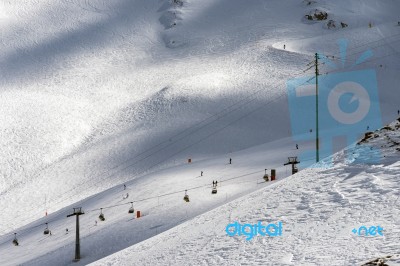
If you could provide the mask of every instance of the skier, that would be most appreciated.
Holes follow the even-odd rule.
[[[95,226],[97,226],[97,220],[95,220]]]
[[[124,190],[126,190],[126,185],[124,183]]]
[[[367,126],[367,130],[369,130],[369,126]]]
[[[218,181],[215,181],[215,185],[217,188]]]
[[[213,179],[213,187],[215,187],[215,181]]]
[[[298,149],[298,144],[296,144],[296,149]]]
[[[230,157],[229,162],[229,164],[232,164],[232,159]]]
[[[201,171],[201,176],[203,176],[203,171]]]
[[[66,234],[68,234],[68,228],[66,228]]]
[[[286,45],[284,43],[283,47],[285,50]]]

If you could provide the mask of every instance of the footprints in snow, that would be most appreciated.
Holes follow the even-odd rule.
[[[162,14],[161,15],[159,19],[160,24],[164,25],[164,30],[168,31],[178,25],[179,23],[182,19],[182,14],[180,10],[179,10],[183,5],[183,0],[164,0],[163,4],[158,11]],[[179,42],[172,37],[166,34],[163,37],[163,38],[165,45],[169,48],[174,48],[180,46]]]

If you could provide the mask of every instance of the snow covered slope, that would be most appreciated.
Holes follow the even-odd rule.
[[[185,221],[243,195],[250,193],[267,185],[262,178],[265,172],[265,168],[277,170],[277,181],[291,174],[290,169],[283,166],[287,156],[296,155],[296,151],[293,147],[289,150],[290,139],[284,139],[279,141],[231,154],[232,164],[229,164],[229,158],[217,157],[199,161],[195,160],[188,164],[167,169],[135,179],[126,183],[126,189],[121,185],[88,198],[81,201],[17,230],[17,237],[20,244],[17,248],[11,245],[10,235],[0,236],[0,249],[2,253],[0,260],[0,265],[26,263],[30,265],[55,265],[70,263],[74,247],[75,231],[75,219],[65,217],[72,212],[72,207],[81,206],[86,214],[80,217],[82,254],[81,265],[101,258],[169,229]],[[131,206],[131,200],[136,211],[140,210],[142,217],[135,220],[136,214],[129,214],[128,210]],[[215,196],[211,194],[213,180],[218,181],[218,192]],[[51,236],[42,235],[47,223],[52,232]],[[104,222],[98,220],[101,207],[106,218]],[[186,189],[190,199],[189,203],[182,201]],[[70,233],[66,234],[66,227]],[[280,154],[283,158],[275,154]]]
[[[336,161],[343,161],[328,170],[307,169],[274,184],[208,212],[170,230],[94,263],[92,265],[359,265],[375,257],[393,256],[388,265],[400,265],[400,192],[399,179],[400,163],[398,159],[400,151],[400,118],[388,128],[375,132],[376,137],[360,145],[368,145],[380,149],[382,157],[380,163],[374,165],[356,164],[360,157],[370,155],[357,152],[356,146],[350,147],[344,151],[334,155]],[[258,235],[248,242],[244,236],[229,237],[225,231],[227,225],[236,221],[242,224],[256,224],[260,221],[265,224],[283,222],[282,236],[272,237]],[[379,226],[383,228],[383,236],[358,236],[351,231],[362,226]],[[344,153],[354,153],[353,162],[344,163],[346,157]]]
[[[338,71],[352,70],[351,66],[366,49],[373,49],[374,57],[358,68],[374,69],[377,74],[382,119],[385,124],[396,118],[399,99],[397,85],[400,81],[399,52],[400,28],[397,24],[400,5],[398,1],[363,0],[309,1],[249,0],[184,0],[182,5],[165,0],[116,0],[0,1],[1,62],[0,77],[0,207],[2,211],[0,226],[0,257],[2,263],[69,264],[74,240],[72,234],[64,235],[65,227],[72,228],[74,220],[65,218],[73,206],[79,205],[90,211],[82,217],[83,236],[90,245],[84,245],[86,257],[81,263],[87,263],[146,239],[226,202],[261,188],[256,183],[266,168],[277,168],[279,179],[290,174],[280,167],[288,156],[296,156],[303,148],[313,149],[313,143],[300,144],[300,151],[295,150],[291,135],[286,83],[289,78],[312,75],[312,70],[303,73],[316,51],[335,56],[339,54],[337,39],[349,40],[348,64]],[[133,233],[126,216],[130,201],[152,198],[178,190],[182,198],[185,189],[204,185],[208,195],[212,180],[243,176],[249,180],[234,182],[225,193],[211,199],[194,189],[191,194],[196,200],[189,206],[182,201],[176,202],[175,195],[164,203],[150,201],[139,206],[147,215],[134,223],[142,223]],[[326,22],[309,22],[303,17],[316,9],[326,11],[336,24],[342,21],[350,25],[346,28],[326,29]],[[122,209],[111,208],[105,224],[93,227],[100,207],[123,204]],[[42,233],[45,222],[49,222],[54,233],[50,239],[44,239]],[[16,249],[10,245],[14,232],[20,232],[21,246]],[[122,200],[122,183],[128,184],[129,199]],[[225,165],[230,157],[234,159],[233,168]],[[196,178],[201,170],[205,172],[205,179]],[[332,70],[325,66],[321,66],[321,74]],[[113,244],[105,248],[100,239]],[[342,143],[335,148],[336,152],[346,145]],[[193,159],[193,165],[186,164],[188,158]],[[249,182],[252,186],[245,186],[239,182]],[[165,223],[165,216],[172,219]]]
[[[195,5],[186,5],[180,9],[187,25],[166,30],[160,20],[165,13],[176,8],[165,1],[98,1],[51,1],[1,2],[3,18],[2,22],[1,113],[1,167],[0,200],[5,217],[12,217],[1,223],[0,231],[5,232],[43,216],[46,208],[51,212],[138,176],[154,168],[182,163],[189,155],[199,158],[225,154],[277,139],[280,135],[289,136],[287,112],[279,106],[285,106],[285,77],[305,64],[308,56],[283,54],[267,45],[275,41],[248,29],[252,24],[241,30],[234,29],[238,18],[223,19],[219,14],[226,3],[208,1]],[[250,12],[255,11],[262,24],[254,29],[258,33],[267,22],[263,20],[267,11],[258,10],[260,3],[255,2],[248,6]],[[179,43],[173,36],[187,36],[184,46],[171,47],[170,42]],[[232,6],[231,12],[238,12],[246,4],[240,0]],[[206,24],[211,16],[216,24]],[[230,24],[230,29],[226,33],[224,23]],[[278,31],[272,36],[283,36]],[[272,123],[277,118],[283,123]],[[209,9],[217,13],[208,15]],[[248,113],[246,119],[237,120]],[[180,133],[192,125],[191,130]]]

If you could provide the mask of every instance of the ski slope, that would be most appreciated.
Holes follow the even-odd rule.
[[[218,223],[216,246],[235,240],[222,237],[226,217],[222,210],[231,208],[226,203],[252,192],[257,192],[234,202],[244,204],[266,198],[265,193],[278,193],[284,184],[295,182],[288,189],[293,192],[300,178],[283,179],[291,174],[283,166],[289,156],[296,156],[304,149],[313,149],[313,143],[300,143],[300,150],[296,150],[291,134],[286,82],[290,78],[313,75],[313,70],[304,72],[316,51],[329,55],[339,56],[337,40],[346,39],[350,42],[346,63],[334,71],[342,72],[360,69],[374,69],[377,74],[382,121],[385,125],[397,118],[398,102],[400,29],[397,25],[399,5],[396,1],[318,1],[310,6],[304,1],[266,1],[224,0],[184,1],[182,6],[163,0],[110,1],[90,0],[33,1],[0,1],[1,51],[0,136],[0,205],[2,212],[0,227],[0,264],[57,265],[70,264],[74,245],[73,218],[65,219],[74,206],[82,206],[86,213],[82,218],[82,264],[89,263],[140,242],[179,225],[184,228],[193,222],[192,218],[206,212],[211,224]],[[357,171],[346,165],[338,164],[329,173],[312,170],[296,175],[313,180],[322,175],[322,183],[314,186],[325,186],[328,200],[318,204],[339,207],[348,214],[353,205],[344,204],[329,192],[333,186],[329,177],[347,175]],[[317,248],[310,258],[294,247],[306,239],[293,236],[287,238],[286,257],[273,257],[276,263],[318,263]],[[274,194],[285,203],[274,208],[277,220],[288,207],[293,213],[293,223],[286,219],[288,227],[303,221],[296,216],[306,215],[311,207],[299,211],[287,202],[312,204],[286,195]],[[324,23],[306,21],[303,16],[315,8],[326,10],[335,22],[345,21],[350,27],[343,29],[327,29]],[[390,176],[382,179],[384,196],[376,203],[378,207],[386,206],[396,214],[395,188],[388,188],[395,183]],[[338,248],[328,257],[339,263],[362,261],[361,251],[341,255],[342,249]],[[259,184],[265,168],[278,170],[278,181],[274,184]],[[127,212],[131,201],[138,201],[143,218],[131,220]],[[350,67],[364,51],[373,50],[373,58],[355,68]],[[390,165],[376,166],[376,176],[397,170],[394,157]],[[100,207],[119,205],[106,211],[106,222],[94,224]],[[336,212],[338,224],[348,226],[365,216],[351,215],[348,222]],[[221,184],[221,193],[211,196],[211,184],[214,179],[221,181],[236,178]],[[368,197],[352,181],[343,183],[341,189],[354,186],[358,197]],[[371,258],[386,251],[374,244],[368,251]],[[20,247],[10,246],[14,232],[20,232]],[[395,217],[385,213],[394,222],[384,225],[394,233],[398,224]],[[182,199],[184,190],[201,186],[188,192],[192,201],[187,205]],[[42,233],[46,221],[54,234],[46,239]],[[174,243],[163,246],[155,246],[155,250],[173,252]],[[123,263],[126,251],[111,258],[111,262]],[[198,247],[185,251],[180,258],[189,258]],[[243,220],[256,218],[245,212],[239,212]],[[334,151],[339,151],[348,144],[338,141]],[[205,236],[195,231],[200,242],[208,243]],[[320,243],[327,239],[320,236],[308,240]],[[261,264],[254,256],[249,255],[250,264]],[[195,255],[192,264],[205,263]],[[325,66],[319,70],[324,74],[333,70]],[[391,245],[396,242],[389,235],[386,244]],[[180,263],[167,255],[170,264]],[[344,233],[337,243],[348,240]],[[159,264],[163,261],[150,257],[153,263]],[[312,187],[298,193],[312,193]],[[219,260],[210,256],[210,265]],[[158,197],[171,192],[178,192],[167,197]],[[210,220],[209,212],[214,212],[215,220]],[[229,157],[233,159],[233,165],[227,165]],[[388,247],[387,252],[395,252],[395,248]],[[233,263],[245,263],[238,258]],[[129,187],[122,192],[123,183]],[[359,172],[356,179],[365,177]],[[129,192],[127,200],[121,197]],[[140,250],[140,244],[131,248]],[[65,236],[65,228],[71,232]],[[378,221],[379,211],[374,218]]]
[[[324,170],[313,168],[307,169],[246,196],[228,203],[196,217],[189,221],[154,237],[96,262],[91,265],[271,265],[360,265],[376,257],[385,258],[387,265],[400,265],[399,243],[400,231],[400,196],[399,181],[400,119],[391,125],[391,130],[382,130],[376,132],[379,136],[366,144],[381,149],[382,161],[374,165],[356,163],[369,154],[358,153],[355,145],[333,156],[336,161],[341,161],[332,168]],[[225,231],[226,226],[234,222],[254,224],[260,221],[264,224],[283,222],[282,236],[272,237],[258,235],[249,241],[243,236],[229,237]],[[353,234],[352,230],[361,226],[379,226],[383,228],[383,236],[358,236]],[[345,152],[354,154],[352,161],[345,163],[346,159]]]
[[[19,229],[18,237],[20,244],[17,248],[10,245],[9,236],[0,237],[0,246],[3,254],[0,261],[2,265],[9,263],[14,264],[26,263],[30,265],[57,264],[67,264],[71,262],[71,254],[73,254],[75,234],[75,217],[65,218],[68,214],[72,213],[72,207],[81,206],[86,213],[80,217],[82,254],[84,258],[80,261],[82,265],[112,253],[169,229],[207,211],[253,191],[269,185],[262,178],[265,172],[265,168],[275,167],[277,171],[277,179],[280,180],[291,174],[291,170],[283,166],[283,159],[270,152],[272,150],[288,156],[296,152],[293,148],[288,150],[285,141],[279,141],[241,152],[231,154],[232,164],[229,164],[229,158],[212,158],[199,161],[193,160],[192,163],[167,169],[150,174],[126,183],[126,190],[120,185],[89,198],[36,221],[25,228]],[[49,222],[49,227],[52,232],[52,236],[43,236],[44,222]],[[218,192],[215,196],[211,194],[213,179],[218,181]],[[130,201],[134,201],[135,214],[128,214],[128,210],[131,206]],[[98,221],[101,207],[106,218],[104,222]],[[190,199],[189,203],[182,201],[186,189]],[[143,217],[135,219],[137,209],[142,213]],[[66,235],[66,227],[70,233]],[[36,252],[27,252],[32,249]],[[203,176],[199,175],[203,170]],[[129,196],[125,199],[127,192]],[[109,245],[103,243],[114,243]],[[22,253],[24,256],[17,255]]]
[[[1,202],[12,204],[15,208],[5,208],[5,216],[16,218],[1,224],[1,231],[6,232],[43,216],[46,209],[51,212],[152,170],[186,161],[189,156],[200,158],[225,154],[276,139],[276,132],[290,132],[286,124],[277,124],[272,129],[269,125],[274,120],[265,115],[268,111],[284,121],[285,112],[277,111],[284,100],[284,80],[280,70],[268,67],[276,60],[295,61],[289,55],[283,56],[266,44],[246,46],[249,31],[243,30],[243,48],[233,45],[215,54],[212,43],[191,49],[169,49],[164,38],[169,34],[158,20],[166,10],[162,2],[154,1],[119,2],[109,3],[105,1],[63,1],[55,3],[51,1],[37,5],[33,1],[24,5],[6,2],[2,3],[9,18],[4,27],[3,57],[2,88],[2,157],[1,167],[4,177],[1,182]],[[258,111],[246,119],[236,120],[254,110]],[[60,21],[53,25],[54,14],[60,14]],[[228,32],[229,38],[237,38],[237,32]],[[264,128],[269,128],[266,133],[260,130],[260,118]],[[298,66],[286,68],[287,74]],[[173,145],[164,149],[171,138]],[[262,53],[270,50],[271,58]],[[299,55],[300,60],[305,63],[306,57]],[[162,142],[163,146],[149,150]],[[280,89],[274,87],[279,79]],[[190,127],[191,131],[178,135]],[[205,120],[214,116],[219,119]]]

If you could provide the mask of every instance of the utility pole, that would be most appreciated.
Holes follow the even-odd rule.
[[[67,217],[76,216],[76,236],[75,253],[75,261],[79,261],[80,259],[80,249],[79,232],[79,216],[84,214],[85,213],[81,211],[81,207],[76,207],[78,208],[73,208],[74,212],[74,213],[67,215]]]
[[[319,160],[319,125],[318,108],[318,77],[319,73],[318,68],[318,53],[315,53],[315,67],[316,85],[316,161],[318,164]]]

